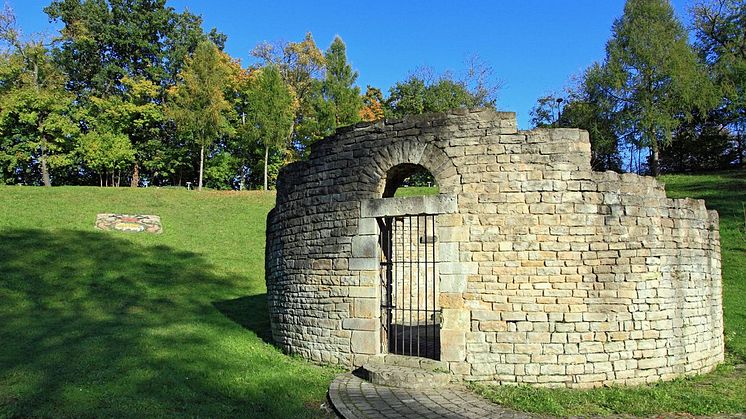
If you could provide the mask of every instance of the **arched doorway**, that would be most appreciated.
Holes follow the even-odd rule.
[[[381,292],[382,343],[388,353],[440,360],[440,314],[436,224],[437,213],[426,208],[414,208],[407,213],[379,217],[381,258]],[[400,195],[396,192],[410,187],[419,188],[414,194],[411,190],[405,196],[437,194],[434,177],[427,169],[420,165],[407,163],[395,166],[387,172],[383,199]]]
[[[417,164],[405,163],[393,167],[386,173],[386,185],[383,192],[383,198],[398,196],[437,195],[439,192],[439,187],[435,178],[431,172],[423,166]]]

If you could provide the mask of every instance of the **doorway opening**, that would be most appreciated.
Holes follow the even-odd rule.
[[[386,184],[383,194],[383,198],[394,197],[400,197],[430,195],[435,195],[439,194],[439,187],[434,176],[423,166],[416,164],[404,163],[391,168],[387,173]]]
[[[439,289],[435,227],[436,215],[430,215],[411,215],[379,218],[381,258],[381,311],[383,348],[387,353],[428,358],[440,360],[440,306],[438,301]]]

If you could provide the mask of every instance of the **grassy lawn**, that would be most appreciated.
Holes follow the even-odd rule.
[[[661,177],[661,181],[665,183],[668,196],[676,198],[688,197],[705,199],[708,209],[719,210],[720,223],[724,296],[724,316],[727,357],[726,362],[713,372],[703,376],[632,388],[611,387],[585,391],[561,389],[540,389],[523,386],[494,386],[472,385],[474,390],[494,401],[521,410],[563,416],[579,416],[615,414],[650,415],[670,413],[686,413],[698,415],[746,412],[746,312],[746,238],[744,205],[746,205],[746,171],[734,171],[704,175],[670,175]]]
[[[395,197],[406,197],[410,196],[431,195],[437,195],[439,191],[438,186],[434,187],[401,187],[397,189],[395,193]]]
[[[264,280],[264,234],[266,213],[274,205],[274,195],[261,193],[198,193],[181,190],[132,189],[0,187],[0,378],[0,417],[143,417],[181,415],[211,417],[310,417],[322,415],[319,407],[335,371],[286,356],[270,344]],[[96,213],[115,212],[161,215],[165,229],[162,235],[99,232],[92,229]]]

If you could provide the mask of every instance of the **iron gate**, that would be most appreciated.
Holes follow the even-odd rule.
[[[413,215],[411,216],[385,217],[378,220],[380,228],[381,268],[381,297],[382,339],[383,347],[388,353],[422,357],[440,360],[440,314],[436,250],[435,215]]]

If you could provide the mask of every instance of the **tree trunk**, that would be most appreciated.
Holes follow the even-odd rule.
[[[139,173],[139,165],[137,161],[135,161],[131,182],[130,186],[134,188],[138,187],[140,178]]]
[[[99,172],[100,183],[100,187],[103,187],[103,177],[102,173]]]
[[[40,148],[41,149],[40,162],[41,166],[42,176],[43,183],[45,187],[51,187],[51,182],[49,173],[47,165],[47,161],[46,148],[44,140],[42,140]]]
[[[264,169],[264,191],[268,191],[268,157],[269,145],[265,143]]]
[[[657,140],[654,136],[656,134],[652,133],[650,136],[651,140],[651,146],[650,167],[650,171],[653,177],[657,177],[659,174],[659,144]]]
[[[201,146],[200,155],[200,162],[199,175],[198,190],[200,191],[202,190],[203,182],[203,176],[204,156],[204,146]]]
[[[659,174],[659,150],[655,149],[654,148],[651,155],[650,168],[652,176],[657,177]]]
[[[242,162],[241,167],[241,176],[239,184],[239,191],[243,191],[245,188],[246,177],[247,173],[246,164],[245,162]]]

